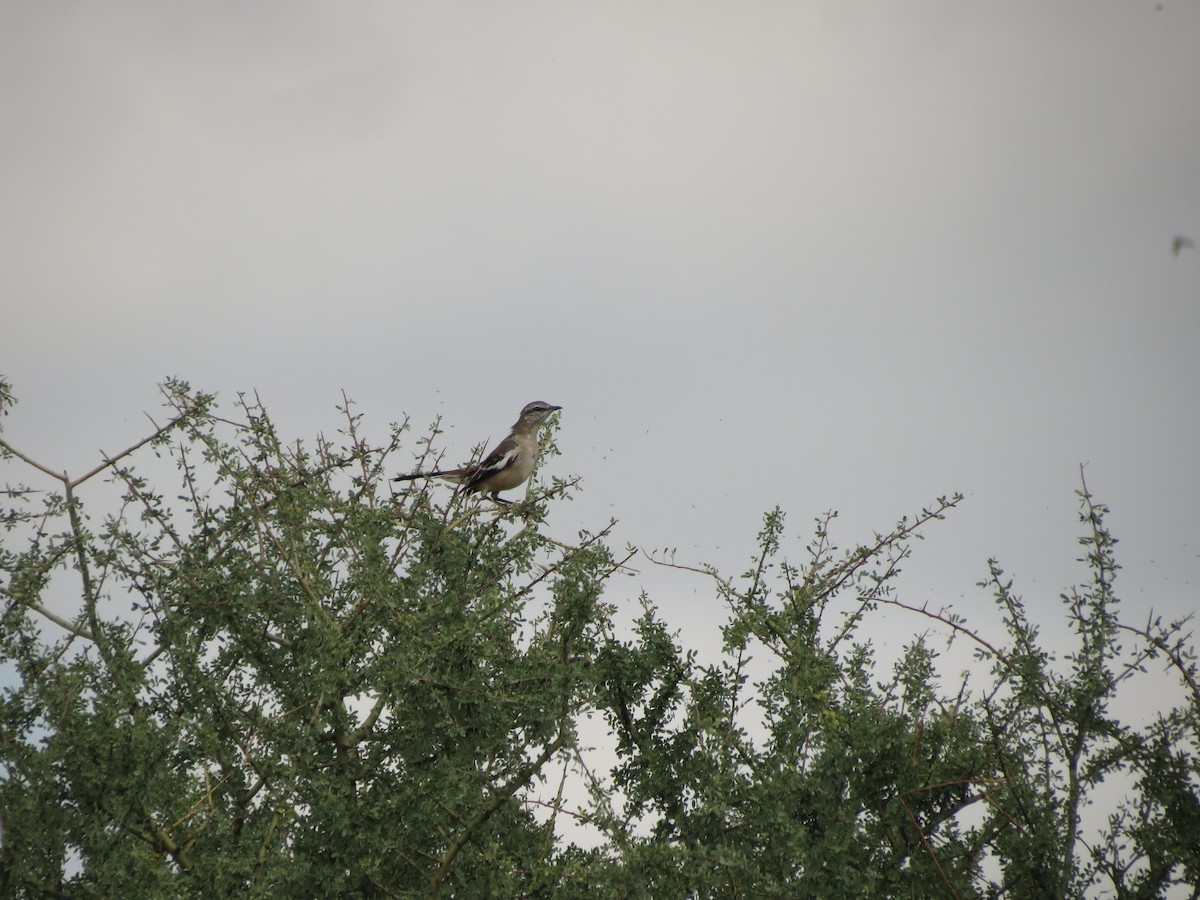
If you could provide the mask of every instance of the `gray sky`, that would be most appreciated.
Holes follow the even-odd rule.
[[[7,3],[0,12],[0,364],[22,401],[5,423],[7,438],[49,464],[79,472],[141,436],[167,374],[233,399],[238,390],[258,389],[288,436],[334,431],[343,387],[378,431],[407,412],[419,427],[443,415],[451,459],[502,433],[529,399],[564,405],[555,474],[583,476],[584,495],[553,510],[548,527],[562,539],[619,518],[617,544],[678,548],[677,560],[742,571],[763,511],[777,503],[787,509],[797,557],[814,515],[837,507],[843,547],[957,489],[968,503],[920,544],[902,585],[911,601],[952,602],[970,617],[991,608],[976,583],[994,554],[1055,621],[1058,592],[1083,573],[1075,564],[1077,465],[1086,461],[1090,488],[1112,506],[1129,613],[1190,611],[1198,596],[1200,251],[1169,252],[1175,234],[1200,235],[1200,4],[1190,2],[830,2],[379,3]],[[693,642],[725,616],[705,582],[643,567],[644,577],[614,589],[633,598],[641,584]]]

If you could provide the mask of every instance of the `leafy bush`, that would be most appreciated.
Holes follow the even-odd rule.
[[[508,508],[419,486],[394,494],[388,477],[408,469],[407,423],[393,426],[384,446],[369,446],[349,402],[338,442],[284,443],[258,399],[242,397],[236,416],[218,415],[212,398],[175,381],[164,387],[172,417],[145,440],[74,479],[0,442],[4,458],[51,491],[18,482],[6,488],[0,647],[3,653],[0,893],[6,896],[305,896],[986,897],[1165,896],[1173,884],[1200,891],[1200,702],[1194,654],[1182,622],[1122,623],[1113,587],[1117,566],[1103,508],[1083,486],[1080,496],[1089,581],[1062,599],[1075,644],[1051,653],[997,562],[988,571],[1005,633],[986,637],[957,615],[908,605],[891,587],[913,536],[961,502],[951,496],[844,554],[834,547],[825,515],[798,565],[783,558],[783,513],[767,514],[752,569],[735,581],[704,569],[730,608],[721,661],[701,665],[647,600],[633,623],[601,599],[607,582],[627,563],[606,546],[607,527],[563,543],[544,527],[548,505],[578,488],[558,479]],[[978,688],[942,689],[934,639],[914,636],[893,666],[880,665],[859,626],[883,607],[901,611],[976,649]],[[1112,701],[1157,660],[1177,675],[1179,703],[1140,727],[1118,721]],[[601,773],[579,730],[589,712],[608,722],[615,765]],[[1081,816],[1104,781],[1128,787],[1101,829],[1085,829]],[[168,491],[132,465],[149,452],[175,461],[179,487]],[[81,492],[105,496],[104,480],[120,488],[107,516],[90,519]],[[572,815],[599,835],[593,847],[568,844],[561,824]],[[424,463],[435,458],[437,429],[418,444]],[[534,789],[558,778],[554,802],[537,801]]]

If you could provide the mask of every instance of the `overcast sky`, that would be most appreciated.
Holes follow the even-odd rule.
[[[1076,566],[1078,464],[1112,510],[1130,618],[1196,607],[1200,504],[1200,251],[1170,252],[1175,235],[1200,236],[1200,4],[1193,2],[638,2],[623,3],[5,3],[0,10],[0,365],[22,402],[4,422],[8,439],[53,467],[80,472],[144,434],[161,379],[173,374],[229,400],[257,388],[289,438],[334,431],[343,388],[379,435],[407,412],[419,427],[442,415],[451,460],[502,434],[528,400],[562,404],[560,449],[546,474],[583,477],[583,496],[553,509],[546,528],[561,539],[619,518],[616,544],[679,548],[677,560],[741,572],[765,509],[785,508],[798,557],[812,518],[830,507],[843,511],[835,536],[844,547],[953,490],[969,495],[963,509],[930,531],[901,583],[908,599],[978,614],[991,600],[974,586],[996,555],[1049,620],[1058,618],[1057,593],[1085,573]],[[708,584],[647,568],[610,599],[633,598],[641,585],[691,640],[725,616]]]

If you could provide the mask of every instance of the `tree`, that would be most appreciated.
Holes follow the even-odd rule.
[[[1172,884],[1200,885],[1197,663],[1180,623],[1122,624],[1112,583],[1117,569],[1102,507],[1081,491],[1090,582],[1063,599],[1078,645],[1060,661],[1038,643],[1038,632],[996,562],[988,575],[1008,633],[992,642],[953,614],[910,606],[892,588],[913,537],[960,502],[952,496],[845,554],[831,543],[832,514],[821,518],[801,566],[783,560],[783,513],[767,514],[753,568],[737,581],[704,570],[730,607],[723,660],[701,664],[646,598],[635,622],[601,600],[606,585],[628,560],[607,548],[608,527],[564,543],[544,524],[548,508],[578,487],[557,479],[508,508],[420,486],[395,495],[386,480],[403,464],[408,422],[393,426],[383,446],[369,446],[350,402],[338,442],[285,443],[258,398],[242,397],[235,416],[218,414],[213,398],[175,381],[164,386],[171,417],[148,438],[75,478],[0,443],[0,453],[54,491],[18,483],[6,489],[0,650],[3,654],[0,895],[33,896],[864,896],[1160,896]],[[941,689],[935,640],[915,637],[889,672],[857,631],[882,606],[904,611],[977,646],[984,689]],[[1177,673],[1182,702],[1139,730],[1116,720],[1109,702],[1156,658]],[[1080,815],[1102,779],[1126,777],[1130,793],[1098,834],[1084,831]],[[600,773],[578,730],[589,712],[608,722],[617,764]],[[180,490],[161,487],[133,463],[150,452],[175,462]],[[568,845],[559,825],[570,814],[597,830],[596,847]],[[106,479],[120,490],[112,512],[95,521],[81,494],[103,498]],[[437,428],[417,444],[423,461],[435,458]],[[565,785],[572,770],[591,789],[587,797]],[[538,804],[532,789],[546,783],[557,799]]]

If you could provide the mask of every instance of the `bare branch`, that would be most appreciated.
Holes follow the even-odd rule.
[[[69,477],[66,472],[58,472],[24,454],[2,438],[0,438],[0,446],[27,464],[52,477],[65,483],[69,482]]]
[[[95,638],[92,632],[80,625],[60,616],[40,603],[27,600],[24,604],[50,621],[74,635],[94,643]]]

